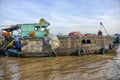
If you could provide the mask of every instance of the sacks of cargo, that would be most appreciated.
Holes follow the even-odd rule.
[[[59,41],[57,37],[58,36],[56,36],[52,34],[48,34],[47,38],[51,47],[51,49],[55,49],[59,47]]]
[[[71,37],[80,37],[84,35],[80,33],[82,32],[77,31],[75,32],[70,32],[69,35]]]

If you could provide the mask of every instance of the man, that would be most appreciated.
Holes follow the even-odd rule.
[[[102,36],[103,35],[101,30],[98,31],[98,36]]]

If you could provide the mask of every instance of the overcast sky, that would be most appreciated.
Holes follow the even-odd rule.
[[[79,31],[84,34],[85,33],[98,33],[96,32],[100,29],[103,30],[104,35],[105,33],[102,26],[100,26],[100,22],[102,22],[109,34],[120,33],[120,0],[0,0],[0,26],[5,25],[9,25],[25,23],[38,23],[40,18],[43,18],[47,20],[51,24],[50,29],[51,32],[55,34],[56,34],[59,32],[64,34],[68,34],[70,32],[75,31]]]

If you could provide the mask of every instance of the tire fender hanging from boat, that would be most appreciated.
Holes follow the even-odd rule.
[[[76,54],[80,56],[85,54],[85,50],[83,49],[78,49],[76,52],[78,53]]]

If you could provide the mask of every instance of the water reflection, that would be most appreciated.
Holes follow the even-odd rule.
[[[120,80],[120,51],[120,47],[117,52],[118,52],[117,56],[116,53],[113,53],[105,55],[86,55],[81,57],[77,56],[68,56],[56,57],[32,58],[0,58],[0,80]]]
[[[0,58],[1,63],[0,61],[0,80],[20,80],[19,67],[18,62],[14,61],[16,60],[11,60],[11,59],[7,57],[4,57]]]
[[[10,71],[12,75],[10,76],[11,78],[11,80],[19,80],[20,78],[19,67],[18,63],[14,60],[9,60],[8,64],[9,63],[8,65],[9,73]]]
[[[3,70],[0,70],[0,80],[3,80],[3,77],[2,77],[4,73],[3,74]],[[1,65],[0,67],[1,69]]]
[[[117,51],[117,55],[114,59],[110,60],[107,66],[106,66],[108,69],[106,76],[110,79],[113,80],[120,80],[120,75],[119,77],[120,73],[120,46]]]

